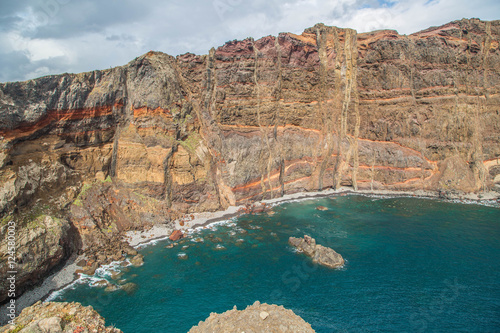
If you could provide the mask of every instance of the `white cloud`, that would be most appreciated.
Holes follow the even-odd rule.
[[[83,2],[72,0],[28,0],[21,2],[0,2],[0,81],[22,80],[42,75],[66,72],[79,72],[121,65],[150,50],[156,50],[175,55],[187,52],[206,54],[211,47],[217,47],[229,40],[250,37],[258,38],[270,34],[275,35],[281,32],[301,33],[304,29],[320,22],[330,25],[353,28],[361,32],[389,28],[407,34],[464,17],[478,17],[484,20],[499,19],[500,3],[496,0],[401,0],[397,1],[377,0],[252,0],[169,0],[150,0],[139,2],[133,0],[107,1],[90,0]]]

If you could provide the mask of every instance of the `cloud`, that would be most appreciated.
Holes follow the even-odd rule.
[[[485,20],[498,19],[493,15],[500,12],[500,4],[495,0],[472,1],[468,0],[299,0],[167,0],[147,0],[139,2],[134,0],[81,1],[73,0],[26,0],[22,1],[4,1],[0,3],[0,81],[25,80],[42,75],[66,72],[79,72],[121,65],[150,50],[157,50],[176,55],[188,52],[206,54],[211,47],[217,47],[229,40],[251,37],[258,38],[283,32],[301,33],[304,29],[320,22],[330,25],[353,28],[361,32],[387,28],[395,29],[402,33],[407,34],[464,17],[479,17]]]

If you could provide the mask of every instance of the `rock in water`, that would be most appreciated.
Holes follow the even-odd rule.
[[[129,295],[134,293],[137,289],[137,284],[130,282],[125,284],[120,288],[123,290]]]
[[[142,266],[144,262],[143,257],[144,259],[143,255],[139,254],[129,260],[131,264],[135,267],[137,267]]]
[[[174,230],[170,236],[169,237],[170,240],[172,241],[176,241],[182,238],[183,238],[183,234],[181,230]]]
[[[331,268],[335,268],[344,265],[344,260],[341,255],[332,249],[318,244],[317,245],[315,239],[307,235],[304,235],[304,238],[289,237],[289,244],[303,252],[308,256],[312,258],[314,262]]]
[[[316,210],[324,211],[328,211],[328,208],[324,206],[318,206],[317,205]]]
[[[309,324],[291,310],[287,310],[282,306],[272,305],[256,302],[253,305],[249,306],[244,310],[238,311],[236,307],[221,314],[212,313],[204,322],[199,322],[198,326],[194,326],[188,333],[208,333],[216,332],[220,333],[239,332],[281,332],[310,333],[315,332]]]

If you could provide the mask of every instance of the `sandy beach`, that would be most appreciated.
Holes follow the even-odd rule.
[[[225,210],[221,211],[189,214],[189,219],[183,219],[183,223],[179,220],[174,221],[174,225],[155,225],[150,229],[143,231],[129,231],[122,238],[135,248],[145,246],[150,242],[168,238],[175,229],[181,230],[185,233],[193,229],[205,226],[212,223],[230,219],[239,215],[244,205],[239,206],[231,206]],[[72,283],[76,279],[75,272],[78,268],[76,262],[84,258],[84,256],[72,256],[66,263],[63,268],[53,274],[44,280],[43,284],[25,293],[16,300],[16,308],[19,310],[34,304],[36,301],[45,299],[54,291],[58,290]],[[338,190],[331,189],[315,192],[304,192],[286,195],[282,197],[272,199],[264,200],[260,202],[271,206],[290,201],[349,194],[358,195],[365,195],[397,197],[439,198],[438,192],[429,192],[421,190],[408,192],[398,191],[378,190],[374,191],[368,190],[360,190],[355,192],[350,188],[342,188]],[[479,203],[487,201],[495,202],[500,195],[496,192],[487,192],[479,194],[462,194],[449,197],[446,199],[466,203]],[[0,324],[7,324],[6,310],[6,304],[0,308]]]

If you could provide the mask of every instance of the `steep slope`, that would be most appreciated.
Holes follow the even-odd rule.
[[[44,77],[36,80],[0,84],[0,211],[2,215],[2,238],[6,235],[8,221],[15,220],[19,228],[24,228],[43,214],[65,218],[78,229],[82,249],[96,249],[117,242],[121,232],[133,228],[144,228],[158,221],[166,223],[186,213],[217,210],[226,207],[295,192],[350,186],[354,189],[378,189],[476,192],[498,188],[500,181],[500,49],[500,21],[483,22],[477,19],[465,19],[405,36],[389,30],[358,34],[353,30],[317,25],[298,35],[287,33],[255,40],[232,41],[202,56],[186,54],[175,58],[159,52],[149,52],[126,65],[108,70]],[[33,263],[36,272],[42,263]]]

